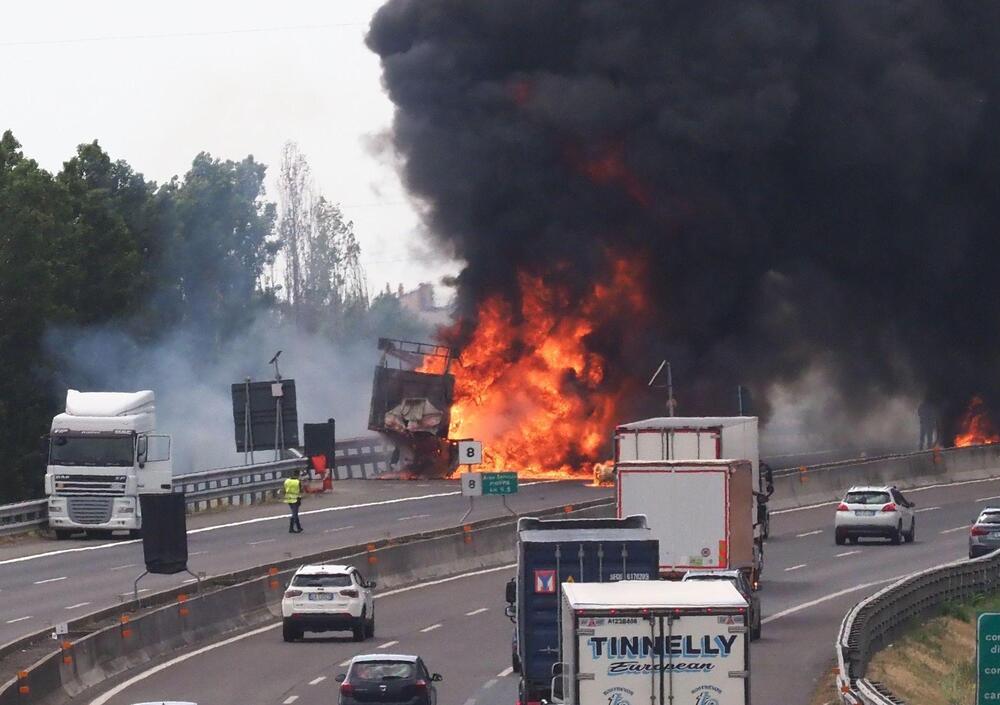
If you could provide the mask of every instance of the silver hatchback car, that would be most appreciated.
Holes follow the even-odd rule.
[[[839,545],[864,537],[880,537],[889,538],[893,544],[914,542],[915,536],[915,504],[906,499],[897,488],[888,486],[853,487],[846,493],[842,502],[838,505],[835,517],[835,543]]]
[[[969,542],[969,558],[973,558],[988,554],[1000,548],[1000,507],[986,507],[981,512],[976,521],[970,529]]]

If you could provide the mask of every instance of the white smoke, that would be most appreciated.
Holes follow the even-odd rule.
[[[47,349],[56,366],[57,394],[62,395],[67,387],[88,391],[132,391],[151,388],[156,394],[158,430],[173,435],[174,472],[180,474],[202,469],[244,464],[243,454],[236,452],[231,386],[249,377],[256,381],[273,380],[273,367],[267,363],[278,349],[283,351],[279,361],[281,377],[296,380],[297,412],[301,444],[302,424],[336,419],[338,439],[366,434],[373,368],[378,358],[375,340],[358,340],[338,346],[322,336],[305,333],[288,324],[277,323],[274,315],[264,314],[245,332],[223,343],[219,352],[210,355],[194,331],[177,330],[155,343],[144,343],[117,327],[63,328],[49,330],[46,337]],[[255,452],[255,462],[273,459],[273,450]]]

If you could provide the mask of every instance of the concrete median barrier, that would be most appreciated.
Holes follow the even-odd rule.
[[[379,584],[377,592],[513,562],[516,549],[516,517],[504,517],[411,536],[325,551],[208,579],[201,595],[190,595],[175,588],[114,609],[97,612],[69,624],[73,636],[63,642],[51,640],[45,631],[2,647],[7,658],[36,651],[41,655],[28,665],[5,669],[6,682],[0,687],[0,704],[55,703],[77,696],[105,680],[158,657],[214,640],[225,634],[265,624],[280,617],[280,600],[290,575],[302,563],[335,562],[353,565]],[[536,516],[567,515],[575,517],[613,516],[614,506],[607,498],[571,507],[557,507],[531,514]]]
[[[982,479],[1000,476],[1000,444],[924,451],[915,453],[810,466],[797,470],[783,471],[775,476],[775,492],[769,505],[772,511],[803,506],[840,499],[847,488],[856,485],[897,485],[901,490],[940,483]]]

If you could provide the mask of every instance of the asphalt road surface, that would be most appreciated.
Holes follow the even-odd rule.
[[[365,652],[419,653],[445,680],[438,685],[441,705],[512,705],[516,696],[516,679],[509,673],[511,625],[503,615],[503,585],[514,570],[507,568],[379,596],[376,609],[377,634],[374,640],[358,645],[339,635],[292,644],[283,643],[278,625],[266,627],[173,663],[169,661],[119,677],[95,690],[83,702],[117,705],[164,699],[186,699],[204,705],[227,705],[234,703],[325,705],[336,701],[336,675],[352,655]],[[918,506],[916,543],[896,547],[875,539],[858,545],[836,546],[833,541],[831,505],[781,512],[773,518],[761,595],[765,619],[762,639],[751,648],[753,701],[758,705],[807,705],[820,676],[832,665],[834,638],[843,614],[857,601],[902,575],[967,555],[967,530],[980,508],[991,502],[1000,503],[1000,479],[907,492]]]
[[[189,517],[189,567],[194,573],[220,574],[291,557],[374,540],[456,525],[469,507],[468,499],[461,498],[457,481],[416,482],[350,481],[338,483],[333,497],[308,498],[302,509],[303,534],[289,535],[286,507],[278,503]],[[0,643],[132,598],[133,582],[144,569],[141,541],[116,540],[90,541],[84,539],[65,541],[36,539],[0,546]],[[519,513],[610,496],[610,491],[576,482],[522,483],[519,492],[508,499],[509,506]],[[172,576],[145,576],[139,586],[144,592],[161,590],[194,579],[185,573]],[[470,521],[500,516],[506,512],[499,497],[478,498]]]

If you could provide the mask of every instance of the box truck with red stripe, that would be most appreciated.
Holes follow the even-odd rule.
[[[687,570],[708,569],[738,569],[745,573],[752,586],[757,586],[762,568],[762,555],[755,540],[752,520],[753,492],[751,463],[747,460],[686,460],[664,461],[621,461],[617,465],[616,496],[618,516],[644,514],[653,537],[659,541],[660,576],[678,580]]]

